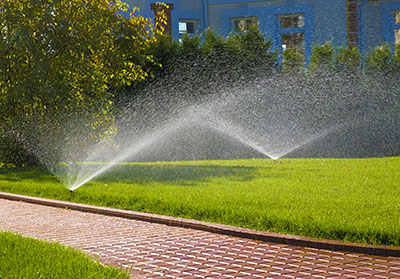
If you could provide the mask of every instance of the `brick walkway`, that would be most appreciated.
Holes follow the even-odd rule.
[[[132,278],[400,278],[400,258],[362,255],[353,253],[345,253],[261,242],[216,234],[190,229],[173,227],[140,221],[56,208],[27,203],[0,199],[0,231],[11,231],[35,238],[58,242],[65,245],[73,246],[98,257],[104,263],[131,268]]]

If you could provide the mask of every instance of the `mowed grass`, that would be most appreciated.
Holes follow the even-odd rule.
[[[50,174],[39,170],[0,169],[0,191],[8,192],[132,210],[201,220],[261,230],[321,238],[342,240],[373,244],[400,245],[400,157],[352,159],[281,159],[277,161],[266,159],[218,161],[164,162],[123,164],[71,193]]]
[[[37,240],[6,232],[0,232],[0,278],[8,279],[15,278],[21,279],[22,278],[57,278],[61,279],[80,278],[102,278],[106,279],[113,278],[117,278],[126,279],[131,277],[128,274],[113,267],[104,266],[84,254],[70,247],[65,247],[55,243],[50,243]]]

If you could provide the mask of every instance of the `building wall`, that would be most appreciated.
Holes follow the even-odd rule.
[[[347,19],[346,0],[305,0],[289,1],[285,0],[267,1],[237,1],[215,0],[209,0],[209,24],[222,34],[227,35],[234,30],[231,19],[233,18],[257,16],[260,28],[267,36],[273,40],[275,48],[280,49],[281,41],[280,36],[283,31],[280,27],[278,16],[286,14],[296,14],[300,13],[305,14],[305,25],[304,30],[298,30],[305,33],[305,51],[306,59],[308,62],[311,54],[312,46],[316,44],[322,44],[329,40],[336,45],[347,45]]]
[[[198,20],[201,24],[200,28],[203,30],[207,27],[205,26],[204,13],[204,9],[203,0],[166,0],[162,1],[154,0],[122,0],[129,5],[128,13],[123,13],[123,15],[127,16],[134,6],[140,8],[139,14],[143,17],[154,18],[154,12],[151,8],[152,3],[162,2],[168,4],[173,4],[173,10],[171,11],[171,15],[172,35],[175,39],[179,38],[178,26],[179,20],[184,19],[191,19]]]
[[[382,17],[381,3],[377,1],[373,2],[369,1],[365,6],[363,11],[364,13],[362,17],[362,23],[363,31],[362,37],[361,48],[362,52],[367,53],[377,46],[383,45],[385,43],[384,36],[381,29]]]
[[[357,28],[353,35],[357,35],[356,44],[364,54],[384,42],[394,43],[394,21],[390,11],[394,9],[400,10],[400,0],[290,0],[253,0],[249,1],[243,0],[166,0],[163,2],[173,4],[174,8],[171,14],[172,34],[175,39],[179,39],[179,22],[183,20],[197,20],[199,24],[199,32],[210,26],[222,35],[226,35],[235,30],[231,19],[236,18],[257,17],[259,26],[263,33],[273,41],[275,48],[281,49],[281,34],[287,32],[305,32],[305,50],[306,60],[309,62],[312,46],[330,41],[337,46],[345,46],[349,44],[348,23],[348,4],[352,2],[357,1],[358,8],[357,13],[361,12],[355,21],[358,21]],[[280,25],[279,16],[285,14],[299,14],[305,14],[305,26],[299,29],[283,30]],[[124,0],[132,7],[140,7],[140,15],[147,17],[154,17],[154,13],[151,9],[151,3],[156,3],[156,0]]]
[[[400,1],[376,1],[378,2],[373,4],[380,6],[379,12],[380,16],[376,21],[378,24],[371,23],[367,20],[366,29],[365,49],[367,50],[371,49],[377,45],[382,45],[383,43],[387,43],[392,46],[394,45],[395,41],[395,30],[400,30],[400,23],[395,24],[394,11],[400,12]],[[380,31],[380,36],[374,39],[377,41],[381,43],[374,45],[373,37],[374,31],[371,27],[376,25],[379,25],[380,28],[375,28],[377,32]],[[398,36],[398,40],[400,39]]]
[[[313,30],[315,43],[323,43],[327,41],[331,41],[337,45],[346,44],[347,37],[346,28],[346,0],[308,0],[288,1],[284,0],[251,2],[247,4],[245,0],[236,4],[220,4],[222,1],[210,0],[209,17],[210,25],[221,31],[222,34],[226,34],[232,31],[226,22],[224,26],[222,21],[231,15],[240,16],[238,15],[247,16],[258,15],[260,18],[260,26],[264,32],[272,34],[278,32],[274,23],[277,14],[279,14],[302,11],[302,6],[308,6],[312,11],[312,16],[314,20],[311,27]],[[234,2],[232,1],[223,1],[225,2]]]

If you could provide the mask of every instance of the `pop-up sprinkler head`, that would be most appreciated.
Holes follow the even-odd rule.
[[[73,190],[69,190],[71,194],[73,191]]]

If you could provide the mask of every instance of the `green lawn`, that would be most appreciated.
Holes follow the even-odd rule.
[[[0,169],[0,191],[92,204],[215,222],[261,230],[323,238],[344,240],[375,244],[400,245],[400,157],[353,159],[283,159],[276,161],[264,159],[246,160],[143,163],[124,164],[103,176],[99,177],[71,193],[51,175],[43,171],[22,169]]]
[[[29,238],[24,238],[21,236],[6,232],[0,232],[0,278],[9,279],[16,278],[14,279],[55,278],[75,279],[88,278],[104,279],[115,278],[131,278],[128,274],[113,267],[106,267],[95,261],[81,252],[69,247],[65,247],[55,243],[49,243]]]

